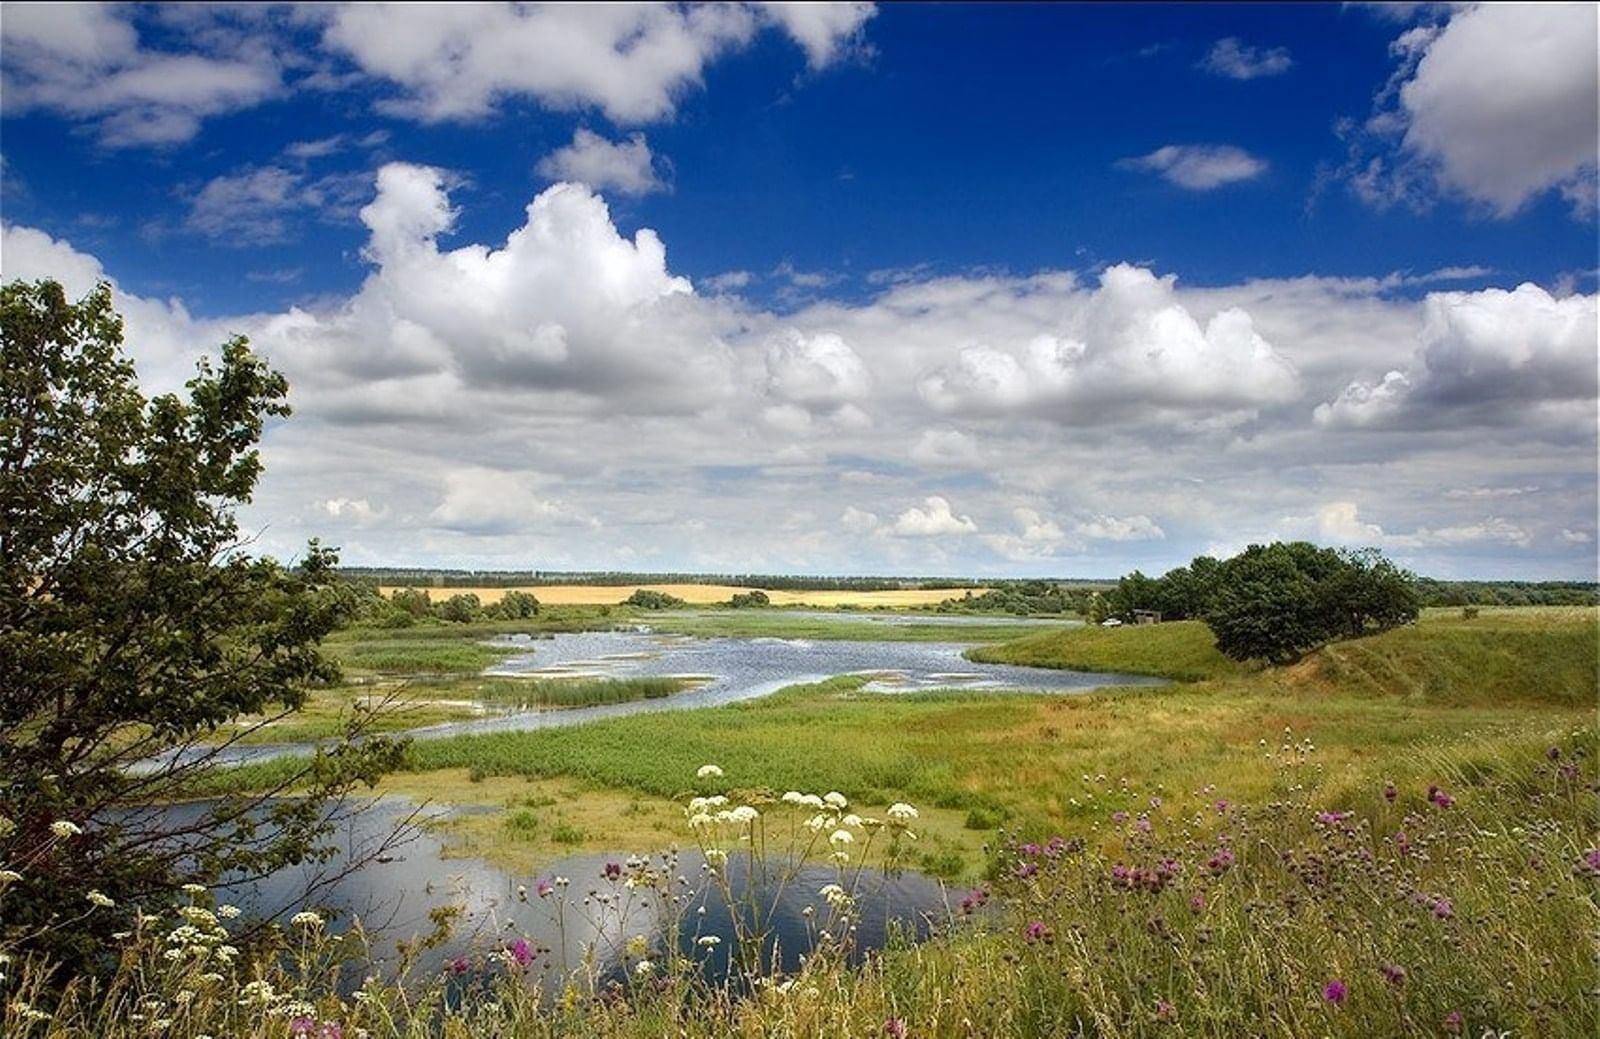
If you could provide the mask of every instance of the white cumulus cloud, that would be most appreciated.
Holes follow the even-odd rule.
[[[924,498],[924,507],[911,506],[904,511],[885,529],[891,536],[920,538],[965,535],[977,532],[978,526],[969,516],[954,514],[947,499],[937,495]]]
[[[1267,162],[1243,149],[1232,145],[1187,144],[1163,146],[1145,155],[1120,160],[1117,165],[1121,168],[1157,174],[1177,186],[1193,191],[1209,191],[1229,184],[1250,180],[1262,175],[1268,168]]]
[[[612,141],[581,126],[575,132],[573,141],[538,162],[537,172],[550,179],[580,182],[598,191],[610,189],[624,195],[639,196],[663,190],[666,186],[655,170],[655,159],[643,133],[635,132],[624,140]]]
[[[1239,80],[1243,80],[1280,75],[1288,71],[1293,63],[1290,53],[1285,47],[1260,48],[1248,45],[1236,37],[1227,37],[1217,41],[1200,62],[1200,67],[1211,73]]]

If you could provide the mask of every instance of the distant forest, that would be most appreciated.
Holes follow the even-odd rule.
[[[825,576],[608,571],[499,570],[345,567],[339,571],[347,580],[366,585],[429,587],[529,587],[563,585],[715,584],[788,591],[880,591],[914,589],[959,591],[978,588],[998,589],[1002,594],[952,602],[946,608],[992,612],[1051,612],[1082,607],[1084,593],[1113,590],[1119,583],[1113,579],[1005,579],[915,578],[880,576]],[[1548,606],[1600,604],[1600,583],[1573,581],[1449,581],[1423,577],[1416,582],[1423,606]],[[1039,595],[1048,587],[1067,594],[1048,603],[1020,603],[1015,600]]]

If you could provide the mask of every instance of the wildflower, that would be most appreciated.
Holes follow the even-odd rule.
[[[468,960],[465,956],[458,956],[448,962],[447,967],[450,973],[461,975],[466,973],[470,968],[470,964]]]
[[[603,866],[602,873],[603,877],[608,880],[615,880],[620,878],[622,873],[622,868],[620,864],[615,862],[608,862]]]
[[[624,946],[627,954],[636,958],[645,956],[649,948],[649,940],[645,935],[639,934],[630,938]]]
[[[300,1039],[310,1036],[317,1024],[313,1018],[302,1015],[291,1019],[289,1023],[290,1034]]]
[[[1398,796],[1398,791],[1393,781],[1384,783],[1383,796],[1387,802],[1392,803],[1396,801]]]
[[[222,919],[233,919],[239,917],[242,911],[239,907],[231,904],[224,904],[217,906],[215,915]]]
[[[1142,814],[1135,822],[1135,826],[1140,832],[1147,833],[1151,832],[1153,823],[1147,817]]]
[[[525,968],[531,964],[535,956],[531,945],[526,938],[518,938],[507,946],[507,952],[510,958],[518,967]]]
[[[1323,998],[1329,1003],[1335,1006],[1342,1006],[1347,996],[1347,987],[1341,979],[1331,979],[1323,988]]]
[[[1155,1018],[1159,1023],[1174,1023],[1177,1019],[1177,1013],[1173,1004],[1164,999],[1159,999],[1156,1004]]]
[[[1557,746],[1550,746],[1547,751],[1546,754],[1549,760],[1554,761],[1558,760],[1561,755],[1561,749]]]
[[[324,922],[322,917],[315,912],[307,910],[294,914],[290,921],[293,926],[314,929],[321,927]]]
[[[318,1039],[343,1039],[344,1035],[342,1025],[336,1022],[325,1022],[318,1031]]]
[[[1385,963],[1380,967],[1380,971],[1386,980],[1392,985],[1396,987],[1403,985],[1407,978],[1408,973],[1404,967],[1394,963]]]
[[[728,858],[728,852],[718,849],[709,849],[704,854],[707,861],[713,868],[720,868],[726,865]]]
[[[1580,869],[1585,869],[1593,875],[1600,876],[1600,848],[1592,848],[1586,851],[1581,861]]]
[[[1014,875],[1019,879],[1028,879],[1038,874],[1039,870],[1038,863],[1019,863],[1014,869]]]
[[[1450,899],[1441,897],[1433,900],[1431,908],[1435,916],[1440,919],[1447,919],[1453,917],[1453,904]]]
[[[97,890],[92,890],[87,893],[86,898],[93,906],[103,908],[109,908],[115,905],[114,900]]]
[[[1024,934],[1025,940],[1029,942],[1043,941],[1047,942],[1051,940],[1052,934],[1051,930],[1043,921],[1033,920],[1025,927]]]
[[[714,822],[713,817],[707,813],[703,812],[699,812],[691,817],[688,822],[691,829],[702,829],[710,827]]]
[[[68,820],[58,820],[51,823],[50,828],[53,834],[60,838],[64,838],[81,835],[83,831],[78,825]]]
[[[1447,809],[1453,806],[1455,802],[1453,797],[1434,785],[1430,785],[1428,792],[1427,800],[1442,809]]]
[[[1464,1018],[1460,1011],[1452,1010],[1446,1014],[1442,1020],[1442,1027],[1447,1034],[1458,1035],[1463,1032]]]
[[[634,969],[636,976],[643,978],[654,972],[655,966],[653,962],[647,959],[638,961]]]
[[[1211,873],[1219,875],[1227,871],[1235,863],[1235,855],[1230,849],[1222,848],[1215,853],[1206,861],[1206,867]]]
[[[842,820],[842,825],[848,828],[859,829],[863,828],[865,824],[864,820],[858,815],[852,813],[844,816]]]
[[[519,901],[523,902],[527,902],[528,890],[525,885],[519,884],[516,890],[517,896]]]
[[[1188,904],[1192,912],[1197,914],[1203,912],[1206,907],[1206,901],[1204,895],[1197,893],[1191,897]]]
[[[728,812],[730,821],[741,826],[753,823],[759,816],[759,812],[752,806],[739,806]]]
[[[698,938],[698,944],[705,948],[713,948],[721,943],[721,937],[714,935],[706,935]]]
[[[898,802],[889,806],[886,813],[891,823],[904,825],[920,817],[917,809],[908,803]]]
[[[841,847],[853,843],[854,837],[849,831],[842,829],[836,829],[829,837],[829,843],[837,847]]]
[[[205,886],[197,883],[185,883],[180,889],[185,893],[191,895],[199,895],[204,894],[207,890]]]
[[[1112,813],[1111,820],[1115,823],[1120,825],[1128,820],[1129,814],[1125,811],[1119,810]]]
[[[1229,810],[1231,804],[1227,800],[1223,799],[1215,802],[1214,808],[1218,815],[1225,815]]]
[[[788,804],[799,805],[804,802],[805,796],[800,792],[791,790],[784,793],[781,798],[781,801]]]
[[[908,1033],[905,1021],[898,1017],[890,1017],[884,1022],[883,1035],[889,1039],[906,1039]]]
[[[838,809],[842,809],[848,806],[848,801],[843,794],[836,791],[831,791],[823,795],[823,801],[828,805]]]
[[[710,778],[723,778],[724,772],[719,766],[712,764],[708,764],[700,767],[696,773],[697,778],[703,779]]]

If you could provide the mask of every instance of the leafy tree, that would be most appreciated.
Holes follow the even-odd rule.
[[[478,619],[482,613],[481,603],[477,595],[472,593],[458,593],[441,602],[436,608],[435,613],[441,620],[457,623],[466,623]]]
[[[1311,649],[1333,639],[1358,636],[1416,620],[1419,600],[1413,575],[1397,567],[1373,549],[1345,552],[1300,542],[1255,545],[1219,566],[1216,587],[1203,616],[1223,653],[1236,659],[1262,658],[1277,664],[1292,661]]]
[[[766,607],[770,605],[770,598],[766,592],[757,589],[744,593],[735,593],[730,597],[729,605],[734,608]]]
[[[426,592],[415,588],[408,587],[395,590],[389,597],[389,601],[392,606],[416,619],[423,619],[431,616],[433,611],[431,599]]]
[[[355,597],[333,574],[334,553],[313,542],[297,567],[247,555],[232,509],[248,501],[263,468],[256,449],[266,419],[288,415],[285,380],[251,353],[243,337],[228,340],[215,363],[203,359],[185,394],[144,398],[122,347],[123,327],[104,283],[74,305],[54,281],[0,287],[0,680],[0,864],[22,876],[5,887],[0,937],[33,948],[49,945],[71,970],[92,966],[108,933],[127,928],[130,903],[159,907],[181,883],[260,875],[284,865],[330,855],[323,839],[335,829],[329,801],[396,762],[398,745],[380,738],[350,742],[317,754],[265,796],[206,801],[178,819],[156,806],[184,795],[222,753],[207,737],[236,717],[288,712],[302,703],[310,687],[334,681],[338,670],[318,651],[318,641],[349,617]]]
[[[506,592],[494,608],[495,616],[511,620],[526,619],[536,616],[540,609],[540,602],[533,594],[514,589]]]
[[[635,590],[631,596],[620,604],[654,610],[674,608],[686,605],[684,600],[671,594],[649,589],[640,588]]]

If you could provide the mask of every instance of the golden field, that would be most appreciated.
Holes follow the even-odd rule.
[[[432,600],[439,601],[457,594],[470,593],[476,595],[485,606],[497,602],[510,590],[519,590],[533,594],[545,605],[618,605],[641,588],[673,595],[691,604],[703,605],[727,602],[733,594],[757,590],[749,587],[708,584],[667,584],[638,585],[560,585],[508,587],[422,587]],[[793,591],[763,589],[775,606],[809,606],[823,608],[851,607],[858,608],[927,606],[964,593],[966,589],[906,589],[879,591],[824,590]],[[379,586],[380,594],[388,597],[402,586]],[[981,594],[988,589],[975,588],[973,594]]]

